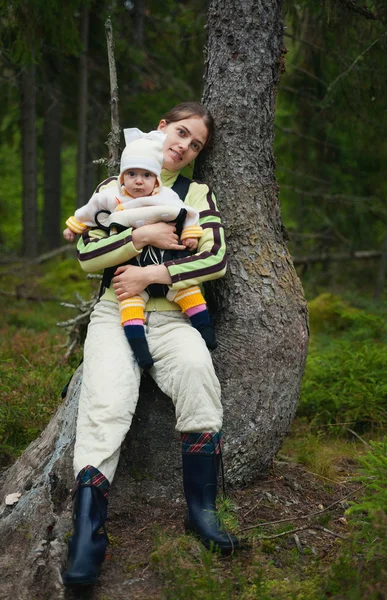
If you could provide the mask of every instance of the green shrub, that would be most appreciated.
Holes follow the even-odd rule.
[[[358,339],[379,339],[387,335],[387,330],[385,319],[381,316],[353,306],[344,300],[339,296],[329,293],[323,293],[308,303],[309,311],[309,317],[312,334],[325,333],[332,335],[346,333],[348,337]]]
[[[303,382],[298,414],[314,421],[318,424],[331,424],[350,421],[361,430],[372,425],[382,426],[387,423],[387,360],[386,327],[384,319],[380,316],[352,306],[337,296],[330,294],[322,294],[309,303],[312,335]]]
[[[350,517],[351,536],[350,541],[343,546],[340,558],[337,564],[333,566],[329,574],[318,598],[322,599],[328,597],[339,600],[379,600],[386,598],[385,591],[385,586],[387,579],[387,437],[381,442],[371,442],[372,451],[359,458],[362,469],[361,477],[355,478],[367,485],[359,501],[353,502],[347,513]]]
[[[363,427],[372,424],[383,425],[387,423],[387,409],[386,405],[387,391],[387,349],[384,345],[343,340],[336,340],[335,342],[322,348],[312,346],[309,353],[303,382],[298,415],[313,419],[318,423],[329,423],[352,422]]]

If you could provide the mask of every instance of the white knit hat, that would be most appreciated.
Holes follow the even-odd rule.
[[[166,136],[162,131],[155,130],[148,133],[144,133],[137,128],[124,129],[124,134],[126,146],[123,151],[121,156],[120,173],[118,181],[119,189],[123,182],[123,174],[127,169],[136,168],[147,170],[156,175],[160,186],[160,175],[164,158],[163,153],[163,146]]]

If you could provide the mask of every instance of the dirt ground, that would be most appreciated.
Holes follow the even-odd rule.
[[[313,560],[329,564],[334,563],[340,540],[347,536],[347,522],[344,512],[349,505],[348,501],[356,498],[356,490],[361,487],[359,483],[347,482],[349,473],[353,467],[350,463],[342,464],[343,483],[335,483],[319,478],[299,465],[277,459],[269,472],[259,478],[251,485],[239,490],[226,490],[235,504],[235,512],[239,525],[239,535],[244,542],[244,547],[225,560],[224,568],[226,572],[232,562],[237,562],[241,569],[250,565],[262,541],[250,536],[258,531],[269,537],[274,535],[271,543],[272,551],[271,555],[261,554],[262,566],[268,561],[277,569],[279,580],[286,563],[285,554],[291,549],[296,549],[304,561]],[[66,600],[84,599],[93,600],[160,600],[164,599],[162,573],[154,567],[151,558],[154,551],[157,532],[163,532],[172,538],[184,534],[183,525],[185,505],[181,497],[173,504],[154,506],[146,505],[128,506],[127,512],[111,512],[107,524],[109,535],[112,540],[99,582],[94,588],[85,588],[78,591],[70,590],[66,593]],[[256,528],[257,523],[277,522],[283,519],[289,520]],[[283,535],[284,524],[292,531]],[[193,548],[198,542],[192,540]]]

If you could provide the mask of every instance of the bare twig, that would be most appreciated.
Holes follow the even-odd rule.
[[[67,359],[76,347],[81,344],[81,343],[84,338],[84,334],[90,318],[90,315],[95,305],[98,301],[98,292],[96,291],[89,300],[84,300],[79,293],[74,293],[78,301],[77,303],[72,303],[62,302],[61,305],[80,311],[80,314],[72,318],[62,322],[57,322],[57,326],[66,328],[68,337],[67,342],[64,347],[67,348],[64,358]]]
[[[285,536],[286,535],[291,535],[297,533],[295,532],[303,531],[309,529],[313,529],[313,527],[309,525],[305,525],[307,526],[304,526],[287,531],[272,535],[268,536],[260,536],[259,540],[260,539],[274,539]]]
[[[0,289],[0,295],[1,295],[18,299],[22,299],[31,301],[35,302],[56,301],[60,300],[59,299],[55,297],[42,297],[36,296],[29,294],[23,294],[25,293],[19,291],[15,292],[13,292],[6,290]]]
[[[325,147],[330,147],[338,149],[342,149],[342,146],[338,146],[334,144],[314,137],[303,134],[291,129],[281,127],[276,124],[275,123],[275,128],[283,133],[296,136],[307,140],[324,146]]]
[[[352,495],[353,495],[370,485],[371,484],[367,483],[352,491],[338,500],[334,502],[324,509],[310,513],[304,515],[285,518],[279,520],[261,523],[246,527],[241,529],[241,531],[245,531],[259,527],[262,527],[270,525],[274,525],[278,524],[297,520],[308,519],[322,514],[329,510],[336,505],[342,502]]]
[[[314,525],[313,524],[312,529],[316,529],[324,532],[329,534],[333,536],[344,540],[348,538],[347,537],[337,533],[325,527],[318,525]]]
[[[260,536],[259,540],[260,539],[274,539],[288,535],[296,534],[297,532],[307,530],[319,530],[329,534],[333,536],[344,540],[347,539],[346,537],[336,533],[324,527],[318,525],[309,525],[297,528],[287,531],[272,535],[268,536]],[[302,551],[301,543],[300,546]],[[298,549],[298,545],[296,543],[297,547]],[[296,537],[296,535],[293,536]]]
[[[262,497],[261,497],[256,504],[245,513],[245,515],[243,515],[243,518],[246,518],[247,516],[248,515],[259,506],[262,500]]]
[[[34,367],[28,359],[22,354],[21,355],[21,356],[25,361],[31,368],[35,368]]]
[[[350,73],[355,66],[368,51],[382,38],[387,34],[387,31],[385,31],[377,38],[360,54],[356,58],[347,69],[338,76],[328,87],[326,97],[330,93],[333,87],[344,77]]]
[[[372,446],[364,440],[361,436],[351,429],[349,428],[347,428],[347,432],[348,431],[361,441],[365,446],[372,450]]]
[[[343,483],[339,482],[327,477],[322,475],[305,469],[305,472],[314,476],[318,478],[321,478],[337,485],[343,485]]]
[[[319,255],[309,256],[296,256],[292,257],[294,265],[302,265],[313,264],[321,262],[337,262],[353,260],[366,260],[371,259],[380,258],[382,252],[370,250],[372,251],[363,251],[347,252],[331,254],[329,253],[323,253]]]
[[[19,257],[8,260],[4,260],[0,265],[14,265],[12,268],[5,271],[0,271],[0,277],[2,277],[15,274],[15,272],[25,269],[25,268],[35,264],[40,264],[47,261],[56,256],[67,253],[71,255],[72,253],[75,257],[75,248],[71,245],[67,245],[43,254],[33,259],[29,260],[24,259]]]
[[[120,132],[118,104],[119,100],[118,95],[118,90],[117,73],[114,52],[114,41],[112,25],[110,16],[105,23],[109,69],[111,98],[111,132],[109,133],[107,143],[109,151],[108,170],[108,175],[111,176],[118,172],[119,161],[119,154]]]
[[[353,0],[338,0],[350,10],[370,20],[376,20],[377,16],[373,12],[363,5],[358,3]]]
[[[297,549],[299,552],[300,553],[304,552],[299,538],[297,534],[295,533],[293,536],[293,538],[295,542]]]

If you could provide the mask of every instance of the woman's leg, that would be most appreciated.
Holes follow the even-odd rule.
[[[141,374],[120,324],[118,305],[107,301],[100,301],[92,314],[85,343],[83,379],[78,412],[76,440],[74,454],[74,468],[76,476],[85,465],[91,465],[99,470],[111,484],[118,463],[120,447],[130,427],[138,399],[140,379]]]
[[[223,412],[220,398],[221,392],[219,381],[215,373],[210,354],[203,339],[198,331],[190,325],[189,320],[179,311],[171,311],[162,313],[148,313],[148,332],[147,337],[150,350],[155,362],[151,374],[161,390],[171,398],[175,406],[177,423],[176,429],[181,432],[197,432],[212,431],[217,432],[221,429]]]
[[[85,344],[83,380],[80,397],[74,458],[74,468],[76,476],[76,484],[73,491],[74,507],[74,533],[69,541],[67,570],[63,575],[64,585],[75,586],[95,583],[105,556],[107,541],[106,533],[99,533],[106,520],[108,490],[117,466],[121,444],[130,426],[137,402],[140,378],[140,370],[133,356],[120,323],[118,306],[114,303],[101,301],[96,307],[92,315]]]
[[[188,517],[185,524],[187,530],[198,536],[207,548],[218,549],[224,553],[230,553],[240,545],[237,538],[220,529],[216,514],[216,502],[218,469],[221,456],[221,442],[222,408],[220,398],[220,385],[215,373],[210,355],[204,342],[197,330],[191,327],[182,314],[173,312],[156,315],[151,314],[149,321],[149,343],[152,354],[156,360],[152,375],[162,391],[171,397],[176,408],[177,430],[181,432],[183,468],[183,481],[188,510]]]

